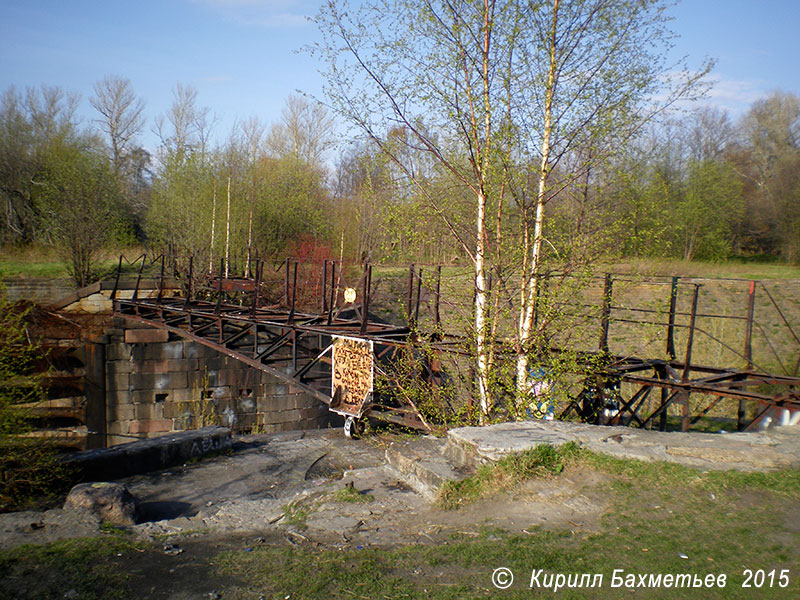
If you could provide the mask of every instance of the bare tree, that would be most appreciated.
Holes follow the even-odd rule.
[[[119,181],[131,174],[132,165],[130,159],[132,154],[136,149],[135,140],[142,130],[145,122],[144,113],[145,103],[143,99],[137,97],[129,79],[108,75],[94,85],[94,95],[90,99],[90,103],[101,116],[96,121],[107,136],[111,152],[112,169]]]
[[[287,99],[281,115],[281,121],[272,126],[266,137],[266,144],[268,151],[277,157],[294,156],[315,167],[320,167],[323,163],[325,152],[331,148],[334,142],[334,131],[335,121],[321,103],[310,101],[302,96],[292,94]]]

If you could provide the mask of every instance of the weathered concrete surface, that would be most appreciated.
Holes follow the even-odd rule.
[[[199,429],[181,432],[103,449],[90,450],[70,455],[67,459],[68,464],[78,469],[81,479],[85,481],[104,481],[157,470],[184,463],[188,460],[216,451],[223,450],[231,447],[231,434],[228,428],[212,426]]]
[[[23,544],[44,544],[59,540],[80,537],[89,537],[98,535],[101,521],[97,515],[85,509],[68,508],[70,509],[53,509],[42,512],[28,511],[0,514],[0,549],[7,549]]]
[[[749,471],[800,466],[800,429],[789,427],[781,427],[758,433],[745,433],[711,434],[649,431],[624,427],[608,427],[557,421],[521,421],[482,427],[455,428],[449,431],[447,454],[454,458],[481,463],[496,461],[510,453],[523,451],[541,444],[561,445],[570,441],[590,450],[621,458],[630,458],[648,461],[662,460],[705,469],[724,470],[732,469]]]
[[[398,471],[404,481],[416,491],[429,500],[434,500],[439,489],[448,481],[461,479],[471,474],[472,469],[462,467],[463,462],[449,460],[444,451],[446,441],[429,435],[421,438],[394,442],[386,448],[386,460],[389,465]]]

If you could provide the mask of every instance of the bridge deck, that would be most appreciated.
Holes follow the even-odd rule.
[[[412,326],[395,326],[369,318],[371,268],[366,266],[361,283],[363,303],[334,306],[333,281],[336,265],[331,265],[330,301],[326,292],[327,262],[323,274],[321,314],[296,312],[297,268],[290,287],[288,260],[286,264],[286,301],[281,305],[259,306],[260,273],[257,268],[255,279],[224,279],[221,273],[198,295],[212,300],[193,299],[191,287],[183,293],[188,297],[163,297],[161,288],[156,298],[118,298],[112,294],[116,314],[189,338],[272,375],[312,395],[329,406],[338,402],[332,398],[330,345],[337,336],[372,341],[378,372],[382,361],[391,361],[397,351],[415,342]],[[607,338],[610,304],[604,307],[603,339],[599,351],[578,353],[577,369],[594,365],[591,376],[586,377],[584,391],[561,412],[562,419],[575,411],[582,419],[665,429],[669,407],[678,406],[682,430],[688,430],[723,400],[739,401],[739,429],[749,430],[782,408],[800,412],[800,378],[786,375],[775,375],[751,369],[728,369],[691,364],[691,339],[697,307],[696,289],[686,355],[683,361],[617,356],[608,353]],[[363,415],[423,430],[432,429],[412,401],[376,398],[364,406]],[[468,344],[464,337],[439,333],[427,345],[432,351],[444,354],[464,354]],[[419,313],[419,280],[417,284],[416,312],[412,307],[414,266],[410,270],[407,313]],[[695,414],[691,414],[689,394],[700,394],[705,405],[702,409],[695,403]],[[608,407],[610,399],[615,407],[604,419],[599,417],[597,407]],[[755,406],[749,417],[743,416],[745,401]],[[426,376],[434,382],[437,375],[428,364]],[[499,341],[500,352],[513,352],[512,348]],[[437,283],[435,323],[439,326]],[[230,304],[232,296],[249,306]],[[551,348],[550,353],[558,354],[563,350]],[[657,389],[659,398],[651,397]]]

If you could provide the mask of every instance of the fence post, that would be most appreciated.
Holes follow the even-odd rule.
[[[613,282],[611,274],[609,272],[605,277],[601,321],[602,332],[601,333],[599,348],[601,352],[606,355],[609,353],[608,339],[610,320],[612,294],[613,292]]]
[[[746,367],[749,371],[753,368],[752,355],[752,333],[754,321],[755,291],[755,281],[750,281],[749,285],[747,317],[745,327],[744,354],[746,362]],[[741,431],[747,426],[746,409],[746,400],[740,399],[739,401],[737,415],[737,430]]]
[[[691,362],[693,345],[693,341],[695,330],[700,284],[695,284],[693,296],[686,350],[684,362],[684,367],[681,378],[681,382],[688,381],[691,368]],[[689,402],[689,392],[685,391],[681,393],[681,403],[683,407],[682,423],[681,427],[682,431],[688,431],[690,425]]]
[[[674,340],[675,319],[679,277],[675,276],[672,279],[670,294],[670,300],[668,320],[667,341],[666,351],[671,360],[675,360],[676,354]]]

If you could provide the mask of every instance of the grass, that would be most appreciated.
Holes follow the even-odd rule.
[[[0,552],[0,597],[11,598],[79,598],[84,599],[129,597],[125,589],[126,573],[112,566],[120,558],[132,552],[142,552],[146,546],[115,530],[106,529],[110,534],[95,538],[83,538],[63,540],[40,546],[26,545]]]
[[[70,266],[53,247],[35,245],[37,246],[5,246],[0,249],[0,279],[31,279],[70,278]],[[141,249],[110,249],[102,253],[94,266],[95,270],[100,278],[107,278],[115,275],[118,264],[119,255],[123,253],[131,257],[141,255]],[[133,272],[132,268],[128,266],[127,271]]]
[[[437,502],[442,508],[453,509],[465,504],[506,490],[521,482],[533,477],[552,476],[561,473],[567,463],[575,460],[581,451],[573,441],[558,447],[542,444],[520,453],[511,454],[494,464],[481,466],[475,474],[460,481],[449,481],[442,487]]]
[[[636,481],[638,485],[651,486],[687,487],[708,492],[722,492],[728,489],[767,491],[800,499],[800,470],[793,469],[759,472],[721,471],[703,471],[673,463],[619,459],[580,448],[573,441],[558,447],[543,444],[520,453],[510,454],[497,463],[481,466],[475,474],[460,481],[450,481],[442,487],[437,502],[443,509],[453,509],[504,492],[529,479],[556,476],[563,472],[565,466],[580,466],[629,480]]]
[[[800,278],[800,266],[771,262],[745,262],[734,260],[715,262],[691,261],[663,259],[628,259],[609,268],[612,272],[649,274],[656,275],[690,277],[728,278],[739,279],[795,279]]]
[[[301,530],[307,527],[306,522],[308,518],[309,514],[308,508],[299,503],[292,503],[283,507],[283,522],[296,528]]]
[[[350,486],[347,486],[336,491],[333,498],[338,502],[351,503],[368,503],[374,501],[374,496],[370,494],[367,494]]]

